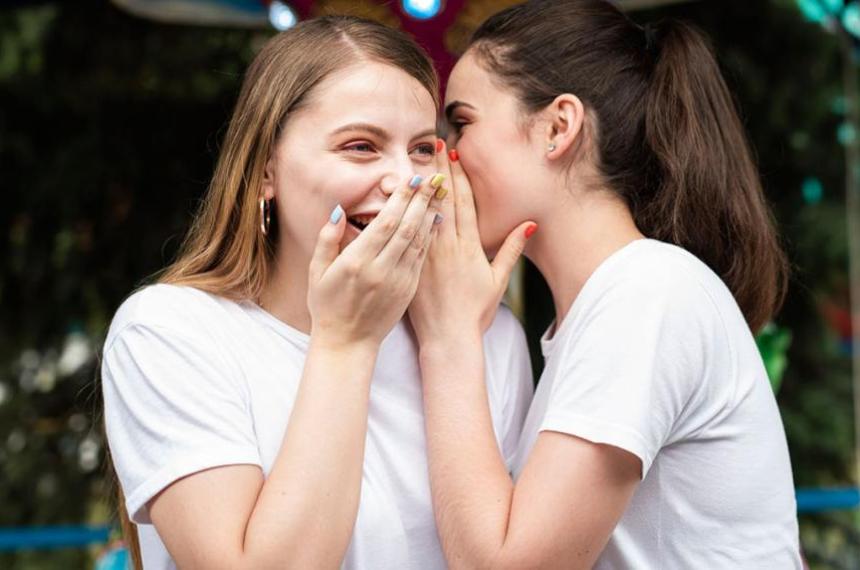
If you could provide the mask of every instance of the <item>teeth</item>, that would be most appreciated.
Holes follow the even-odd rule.
[[[364,226],[368,225],[377,215],[360,215],[358,216],[354,216],[351,218]]]

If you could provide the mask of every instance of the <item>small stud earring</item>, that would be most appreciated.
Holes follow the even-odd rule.
[[[555,143],[554,142],[550,142],[548,145],[548,152],[553,152],[557,148]]]

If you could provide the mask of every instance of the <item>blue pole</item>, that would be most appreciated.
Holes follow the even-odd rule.
[[[54,526],[50,527],[22,527],[0,528],[0,551],[31,549],[40,550],[87,546],[93,544],[102,544],[108,542],[110,531],[110,526]]]

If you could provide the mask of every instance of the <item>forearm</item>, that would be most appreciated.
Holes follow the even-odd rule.
[[[475,333],[464,338],[452,339],[421,348],[420,362],[423,380],[425,415],[433,503],[443,548],[451,568],[493,568],[501,553],[505,542],[514,488],[495,439],[484,375],[484,361],[481,334]]]
[[[379,346],[366,345],[336,349],[312,339],[301,382],[280,452],[270,473],[263,486],[246,531],[244,544],[245,558],[258,567],[280,566],[288,556],[291,568],[338,568],[351,538],[359,502],[366,431],[370,382]]]

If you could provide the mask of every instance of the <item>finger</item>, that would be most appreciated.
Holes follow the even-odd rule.
[[[431,202],[439,202],[434,197],[445,182],[445,176],[437,173],[423,181],[414,195],[395,232],[379,254],[374,262],[377,266],[377,270],[382,271],[397,264],[407,249],[421,230]]]
[[[346,217],[343,208],[338,204],[331,213],[329,219],[320,231],[309,267],[309,275],[313,282],[318,281],[340,253],[340,245],[346,226]]]
[[[422,227],[418,234],[402,256],[400,260],[399,266],[407,268],[410,270],[420,270],[420,265],[416,268],[416,261],[425,257],[431,243],[432,235],[444,221],[444,216],[436,211],[434,208],[429,208],[424,218]]]
[[[537,229],[537,225],[533,222],[526,222],[521,224],[509,234],[493,260],[491,264],[497,283],[503,288],[507,286],[511,274],[524,249],[527,242]]]
[[[439,211],[444,218],[450,222],[437,229],[440,239],[454,239],[456,236],[456,214],[454,206],[454,195],[451,190],[453,183],[446,144],[440,139],[437,145],[437,151],[436,160],[437,170],[449,176],[449,178],[444,184],[445,191],[439,205]]]
[[[373,259],[380,253],[397,230],[410,204],[428,180],[414,174],[408,181],[404,181],[391,195],[380,212],[361,233],[346,249],[365,259]]]
[[[477,216],[470,182],[459,160],[459,155],[455,152],[450,167],[452,179],[453,197],[457,234],[463,237],[471,239],[478,239]]]

